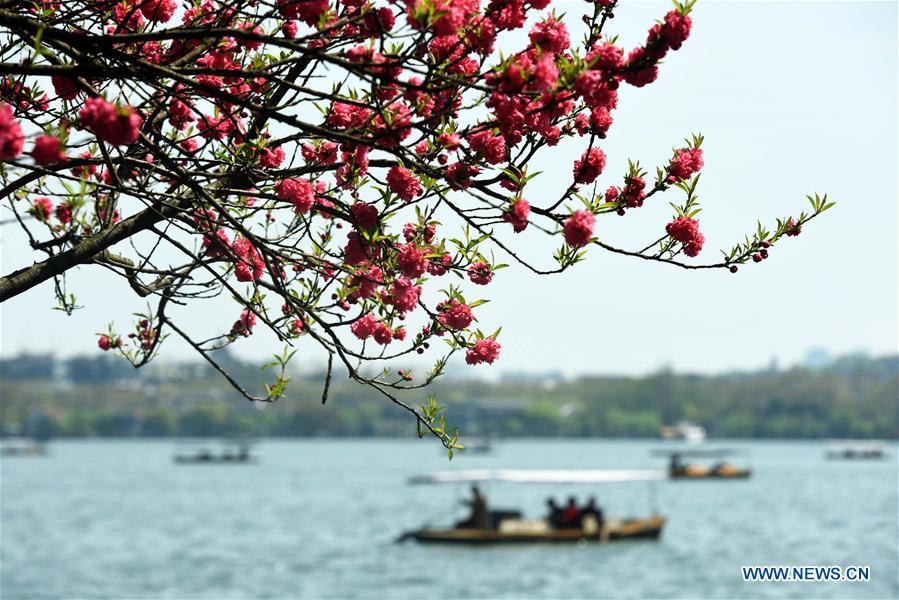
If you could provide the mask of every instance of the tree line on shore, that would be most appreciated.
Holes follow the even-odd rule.
[[[899,357],[848,356],[822,368],[799,368],[710,376],[678,374],[664,371],[641,377],[596,376],[573,379],[511,379],[498,382],[446,381],[430,389],[447,407],[447,424],[458,426],[464,435],[491,435],[507,437],[657,437],[660,426],[686,420],[701,424],[715,437],[758,438],[896,438],[899,434],[896,399],[899,393]],[[196,364],[145,372],[121,369],[121,363],[100,358],[78,358],[63,362],[47,357],[26,356],[0,361],[3,401],[0,405],[0,427],[4,435],[23,434],[45,437],[134,437],[307,436],[412,436],[416,429],[399,409],[360,385],[334,382],[327,406],[320,403],[321,374],[295,376],[292,395],[272,405],[254,405],[238,398],[206,369]],[[257,367],[234,363],[242,377],[260,379]],[[410,403],[423,402],[423,397],[408,395],[402,399]]]

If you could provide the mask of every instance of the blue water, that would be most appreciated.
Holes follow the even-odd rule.
[[[175,443],[123,441],[54,442],[46,458],[3,458],[0,462],[0,595],[4,600],[52,598],[597,598],[757,598],[896,598],[899,593],[897,566],[897,447],[889,447],[890,459],[876,463],[825,461],[823,443],[738,443],[748,451],[734,460],[752,465],[756,475],[748,481],[659,482],[653,494],[647,483],[560,487],[494,484],[485,489],[491,504],[541,515],[546,495],[597,495],[609,516],[647,515],[653,497],[669,521],[661,540],[610,544],[505,546],[473,548],[392,543],[397,534],[425,523],[448,523],[464,514],[459,502],[467,490],[461,486],[407,486],[406,477],[443,468],[661,468],[664,462],[648,453],[660,444],[641,441],[509,441],[498,444],[493,455],[458,457],[449,464],[432,441],[308,440],[263,442],[255,449],[261,460],[256,465],[190,466],[172,464]],[[872,580],[865,583],[743,583],[741,565],[820,565],[871,565]]]

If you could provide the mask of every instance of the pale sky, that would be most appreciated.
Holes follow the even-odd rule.
[[[694,31],[682,50],[667,56],[657,82],[641,90],[624,85],[613,127],[602,146],[609,160],[599,186],[619,184],[630,157],[650,168],[666,163],[672,149],[693,132],[704,133],[705,164],[699,194],[705,210],[698,216],[707,242],[699,261],[718,261],[718,252],[754,229],[756,218],[773,225],[776,218],[807,209],[806,193],[826,193],[840,204],[809,225],[800,237],[781,242],[762,265],[748,265],[735,275],[723,271],[693,272],[589,250],[587,260],[560,276],[538,278],[516,267],[500,271],[482,295],[492,302],[478,309],[479,323],[489,332],[502,324],[502,356],[496,365],[476,367],[472,373],[532,370],[577,373],[644,373],[667,365],[678,371],[709,372],[766,366],[774,357],[782,364],[793,364],[817,346],[836,354],[857,351],[881,354],[897,352],[897,4],[893,2],[700,2],[693,9]],[[25,350],[69,355],[97,352],[95,334],[112,319],[124,330],[130,313],[146,306],[126,287],[95,268],[83,268],[68,279],[84,308],[70,318],[53,309],[52,284],[47,284],[0,305],[0,354],[6,358]],[[598,220],[596,234],[608,242],[635,249],[658,237],[671,213],[665,197],[621,219],[613,216]],[[668,10],[666,3],[624,1],[606,32],[619,34],[625,49],[643,42],[646,30]],[[562,146],[534,168],[544,171],[530,192],[534,204],[543,192],[550,196],[571,179],[571,164],[583,148]],[[22,264],[27,258],[14,227],[4,226],[0,240],[3,274]],[[240,356],[256,360],[281,349],[261,334],[233,347]],[[547,267],[557,244],[526,237],[525,253]],[[163,350],[163,361],[191,358],[190,348],[170,342]],[[199,323],[234,319],[232,314],[213,314],[201,309],[190,314]],[[570,23],[583,2],[555,2],[558,12],[568,11]],[[320,361],[310,353],[310,365]]]

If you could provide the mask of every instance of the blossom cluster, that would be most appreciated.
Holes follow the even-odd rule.
[[[479,298],[502,276],[497,249],[526,264],[504,236],[556,235],[562,269],[598,240],[596,222],[606,214],[638,208],[654,194],[694,182],[704,163],[699,137],[677,149],[653,186],[635,164],[614,186],[602,181],[610,162],[602,143],[612,130],[622,84],[641,88],[658,79],[661,60],[682,47],[691,32],[690,3],[678,4],[650,29],[644,44],[629,50],[601,31],[616,7],[612,0],[585,4],[588,34],[581,43],[573,22],[549,10],[549,0],[410,0],[398,4],[371,0],[277,0],[273,3],[230,4],[221,0],[105,0],[91,3],[49,3],[42,15],[48,49],[103,53],[107,71],[38,57],[49,74],[0,79],[0,158],[35,174],[11,202],[33,217],[60,252],[111,229],[151,235],[152,244],[135,243],[135,260],[104,259],[136,292],[159,301],[158,321],[142,316],[133,334],[138,363],[155,351],[167,323],[164,304],[224,297],[238,304],[216,337],[196,344],[205,353],[269,328],[282,341],[306,335],[352,370],[355,360],[386,360],[425,353],[438,338],[471,365],[492,364],[501,357],[498,336],[480,332]],[[564,139],[582,142],[562,166],[564,176],[555,199],[533,191],[534,167]],[[670,240],[688,257],[696,257],[705,242],[693,212],[682,212],[665,227]],[[99,339],[100,348],[126,351],[112,330]],[[518,30],[528,34],[519,48],[503,44],[502,35]],[[184,260],[166,269],[156,253],[161,246]],[[440,221],[447,210],[465,224],[461,231]],[[403,370],[404,383],[416,379]]]

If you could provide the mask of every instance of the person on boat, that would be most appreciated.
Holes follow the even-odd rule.
[[[679,453],[674,453],[670,456],[669,473],[672,477],[681,475],[686,472],[686,468],[681,461]]]
[[[560,526],[563,528],[580,528],[580,523],[581,511],[577,504],[576,500],[574,496],[569,496],[568,503],[562,513],[560,521]]]
[[[581,529],[586,529],[588,528],[586,524],[589,520],[593,520],[597,531],[603,530],[604,520],[603,510],[598,505],[595,496],[590,496],[587,503],[581,511],[580,514],[580,519]]]
[[[480,492],[479,488],[475,485],[471,486],[472,498],[464,502],[471,508],[471,513],[468,519],[461,521],[457,524],[457,528],[488,529],[488,516],[487,503],[485,498]]]
[[[557,504],[554,498],[548,498],[546,503],[548,508],[547,522],[550,527],[554,529],[560,527],[562,520],[563,511]]]

